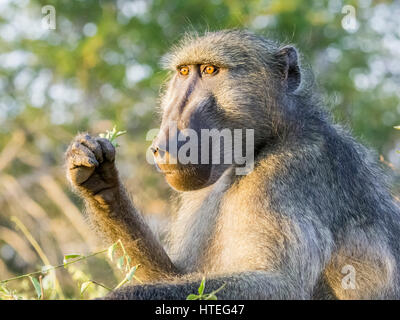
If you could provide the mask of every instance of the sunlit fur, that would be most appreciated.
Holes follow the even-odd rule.
[[[219,299],[376,299],[399,298],[399,220],[399,208],[391,196],[387,182],[376,161],[376,155],[358,143],[341,126],[335,125],[321,107],[303,70],[299,87],[297,52],[291,47],[284,46],[245,31],[234,30],[207,33],[203,36],[186,36],[163,61],[174,73],[178,65],[208,63],[228,68],[226,76],[213,92],[221,112],[215,112],[213,120],[219,127],[254,128],[256,132],[256,158],[254,171],[245,176],[235,176],[233,167],[218,171],[218,179],[212,184],[198,190],[177,193],[169,238],[164,251],[144,224],[143,220],[121,188],[119,180],[108,175],[108,182],[112,187],[93,195],[93,184],[74,186],[85,197],[91,219],[113,241],[120,238],[126,241],[132,259],[144,265],[140,273],[147,284],[127,286],[109,294],[108,299],[185,299],[188,294],[196,293],[202,276],[207,276],[206,289],[209,293],[226,283],[225,288],[217,294]],[[342,270],[347,264],[355,268],[355,289],[346,289],[342,284]],[[168,85],[163,98],[165,104],[175,88]],[[78,159],[72,158],[70,149],[67,163],[79,163]]]

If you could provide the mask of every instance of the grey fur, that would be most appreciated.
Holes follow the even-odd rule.
[[[148,283],[144,285],[127,286],[108,295],[108,299],[185,299],[188,294],[196,292],[203,275],[207,276],[206,291],[211,291],[226,283],[226,287],[217,295],[219,299],[384,299],[399,298],[399,250],[400,220],[398,204],[394,201],[383,173],[377,162],[375,154],[354,140],[346,130],[335,124],[320,106],[319,100],[303,76],[300,86],[296,51],[245,31],[229,30],[206,34],[201,37],[187,36],[164,60],[165,65],[174,70],[177,65],[211,63],[230,69],[229,84],[213,91],[217,106],[223,109],[223,115],[217,114],[212,120],[215,126],[256,129],[256,154],[254,171],[245,176],[235,176],[230,169],[226,170],[215,183],[199,190],[180,193],[167,249],[173,268],[165,258],[157,260],[156,278],[147,277]],[[342,268],[347,265],[354,267],[356,289],[348,289],[342,285]],[[138,212],[130,205],[122,208],[129,211],[122,213],[114,209],[113,216],[123,214],[127,221],[138,219]],[[171,93],[174,88],[171,84],[164,95],[163,105],[171,107]],[[130,253],[150,265],[152,263],[133,246]],[[161,250],[152,240],[139,238],[145,248],[156,247]],[[94,217],[105,211],[98,206],[89,213]],[[90,195],[84,194],[86,201],[91,203]],[[125,239],[139,239],[137,234]],[[116,218],[106,220],[110,226]]]

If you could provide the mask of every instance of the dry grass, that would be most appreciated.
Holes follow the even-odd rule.
[[[37,147],[27,142],[29,139],[22,129],[14,132],[0,153],[0,280],[6,279],[39,270],[45,265],[57,265],[62,264],[64,255],[72,253],[87,255],[104,249],[107,245],[99,242],[86,222],[82,213],[81,202],[71,193],[65,177],[61,153],[57,156],[59,160],[51,165],[46,164],[46,154]],[[107,292],[101,285],[92,284],[97,282],[107,287],[114,287],[123,279],[125,274],[118,269],[104,254],[100,254],[65,268],[59,268],[55,271],[56,279],[55,287],[50,278],[44,274],[41,280],[42,284],[45,288],[43,299],[55,299],[62,298],[71,299],[90,298],[101,295]],[[27,299],[36,297],[34,287],[27,277],[6,283],[7,287],[14,290],[20,296]],[[162,201],[158,200],[157,205],[153,202],[147,203],[150,210],[163,210],[166,204]],[[83,295],[80,294],[80,286],[87,281],[92,281]],[[72,138],[66,133],[59,132],[61,138],[64,143]],[[20,226],[16,226],[16,221],[20,222]]]

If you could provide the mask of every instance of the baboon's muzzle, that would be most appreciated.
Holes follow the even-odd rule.
[[[209,179],[211,168],[211,164],[201,164],[201,149],[199,144],[198,149],[198,158],[196,163],[182,163],[179,158],[181,148],[188,141],[180,141],[178,137],[180,133],[179,129],[171,134],[170,130],[162,132],[153,142],[152,146],[150,148],[153,153],[155,164],[158,170],[165,175],[167,182],[174,188],[181,191],[194,190],[204,187]]]

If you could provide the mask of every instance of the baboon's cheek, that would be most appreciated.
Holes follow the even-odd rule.
[[[211,170],[211,166],[199,165],[195,166],[191,166],[183,169],[175,170],[164,175],[169,185],[173,188],[178,191],[188,191],[200,189],[208,186],[209,179]]]

